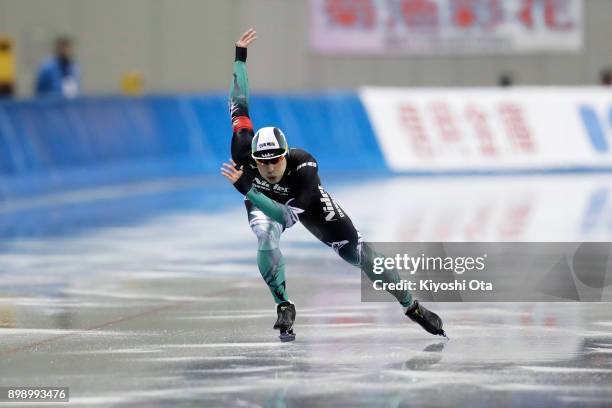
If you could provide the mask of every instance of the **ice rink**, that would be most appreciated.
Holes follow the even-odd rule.
[[[433,337],[408,320],[395,303],[361,303],[359,271],[346,264],[299,225],[284,233],[281,248],[286,257],[288,294],[297,306],[296,342],[280,343],[272,326],[276,317],[273,302],[255,264],[256,241],[249,228],[240,195],[217,179],[190,178],[67,193],[0,204],[0,385],[70,387],[70,406],[355,407],[456,406],[464,407],[581,406],[605,407],[612,406],[612,311],[609,303],[427,303],[443,317],[450,340]],[[362,177],[355,174],[323,179],[328,190],[339,201],[368,241],[612,241],[612,180],[608,174],[507,177]]]

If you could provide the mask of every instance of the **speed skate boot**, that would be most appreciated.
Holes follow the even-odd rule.
[[[415,300],[412,306],[406,309],[405,313],[411,320],[417,323],[421,326],[428,332],[434,335],[439,335],[448,338],[443,329],[443,324],[441,318],[436,314],[430,311],[420,304]]]
[[[293,324],[295,320],[296,314],[296,310],[294,305],[290,302],[284,302],[277,305],[277,320],[273,328],[280,331],[279,339],[280,337],[281,342],[287,342],[295,340],[295,334],[293,331]]]

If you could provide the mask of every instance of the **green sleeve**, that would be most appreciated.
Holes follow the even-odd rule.
[[[234,64],[233,80],[230,89],[230,101],[232,108],[232,115],[235,111],[240,112],[248,110],[249,89],[246,63],[242,61],[235,61]]]
[[[286,227],[285,216],[286,211],[285,206],[271,199],[260,192],[254,188],[252,188],[247,192],[246,196],[252,203],[266,215]]]
[[[289,203],[285,204],[279,203],[260,192],[254,188],[252,188],[246,193],[246,198],[250,200],[253,204],[267,216],[279,223],[285,228],[288,228],[292,226],[299,220],[299,215],[304,211],[298,208],[290,206]]]

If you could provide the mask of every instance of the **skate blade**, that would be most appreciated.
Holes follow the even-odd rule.
[[[296,336],[295,333],[283,333],[279,335],[279,338],[281,342],[289,342],[294,341]]]

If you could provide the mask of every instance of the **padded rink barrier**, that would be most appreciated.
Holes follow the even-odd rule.
[[[216,174],[221,163],[230,157],[231,129],[226,94],[152,96],[141,98],[103,97],[72,100],[36,100],[20,102],[5,102],[0,104],[0,199],[129,182],[190,175]],[[281,127],[287,135],[290,145],[308,150],[319,160],[322,171],[386,171],[385,163],[364,108],[357,93],[330,93],[320,94],[277,94],[255,95],[251,98],[250,111],[255,128],[272,125]]]

